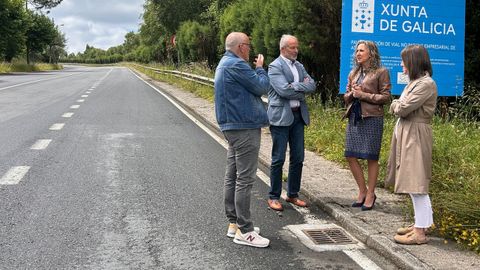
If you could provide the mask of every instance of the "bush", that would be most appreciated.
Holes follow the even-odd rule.
[[[449,113],[449,117],[455,119],[462,119],[468,121],[475,121],[480,122],[480,85],[476,85],[471,82],[465,84],[464,91],[464,95],[456,100],[451,106]]]
[[[38,64],[28,64],[24,61],[13,61],[12,63],[4,62],[0,64],[0,73],[19,72],[45,71],[48,70],[58,70],[63,69],[63,66],[60,64],[36,63]]]
[[[177,48],[180,54],[180,58],[182,62],[200,61],[208,59],[210,54],[215,53],[215,39],[216,37],[211,28],[205,25],[201,25],[201,24],[197,22],[188,21],[183,23],[177,33]]]

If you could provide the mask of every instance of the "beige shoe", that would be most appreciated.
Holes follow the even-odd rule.
[[[394,238],[395,242],[406,245],[417,245],[426,244],[428,241],[428,237],[420,238],[416,235],[414,231],[413,231],[409,233],[404,235],[395,235]]]
[[[409,233],[413,231],[414,229],[414,222],[406,227],[404,227],[397,229],[396,233],[399,235],[404,235]],[[425,234],[430,234],[431,230],[431,228],[424,228]]]
[[[404,235],[409,233],[413,231],[414,227],[414,224],[413,223],[411,224],[406,227],[402,227],[398,229],[397,229],[396,233],[399,235]]]

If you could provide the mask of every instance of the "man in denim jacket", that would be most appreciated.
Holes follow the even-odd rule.
[[[269,80],[266,72],[263,68],[264,57],[260,53],[256,60],[256,70],[252,69],[248,63],[251,44],[247,35],[239,32],[232,32],[227,37],[225,43],[226,52],[219,63],[215,73],[215,109],[217,122],[228,143],[227,160],[224,188],[225,207],[226,215],[229,221],[227,236],[234,237],[234,243],[257,247],[267,247],[270,241],[260,236],[258,228],[254,227],[250,217],[250,206],[251,190],[256,177],[260,144],[261,128],[268,125],[268,119],[265,107],[262,102],[261,96],[268,93],[269,85]]]

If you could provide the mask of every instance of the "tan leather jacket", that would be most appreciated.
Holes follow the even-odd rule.
[[[391,97],[390,91],[391,87],[389,72],[386,68],[381,67],[375,71],[367,73],[362,83],[362,94],[358,97],[361,102],[362,117],[374,117],[383,116],[384,112],[383,105],[389,102]],[[357,81],[358,77],[360,76],[360,72],[353,77],[353,69],[348,76],[347,88],[344,99],[347,109],[343,117],[344,118],[348,118],[350,113],[354,98],[351,89],[352,84]]]

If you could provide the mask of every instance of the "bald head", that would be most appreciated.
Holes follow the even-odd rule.
[[[233,50],[241,43],[248,42],[249,39],[247,35],[241,32],[232,32],[226,37],[225,44],[225,49],[228,50]]]
[[[250,40],[248,36],[244,33],[240,32],[232,32],[226,37],[225,44],[225,49],[232,52],[238,56],[248,61],[250,46]],[[249,48],[244,48],[247,46]]]

